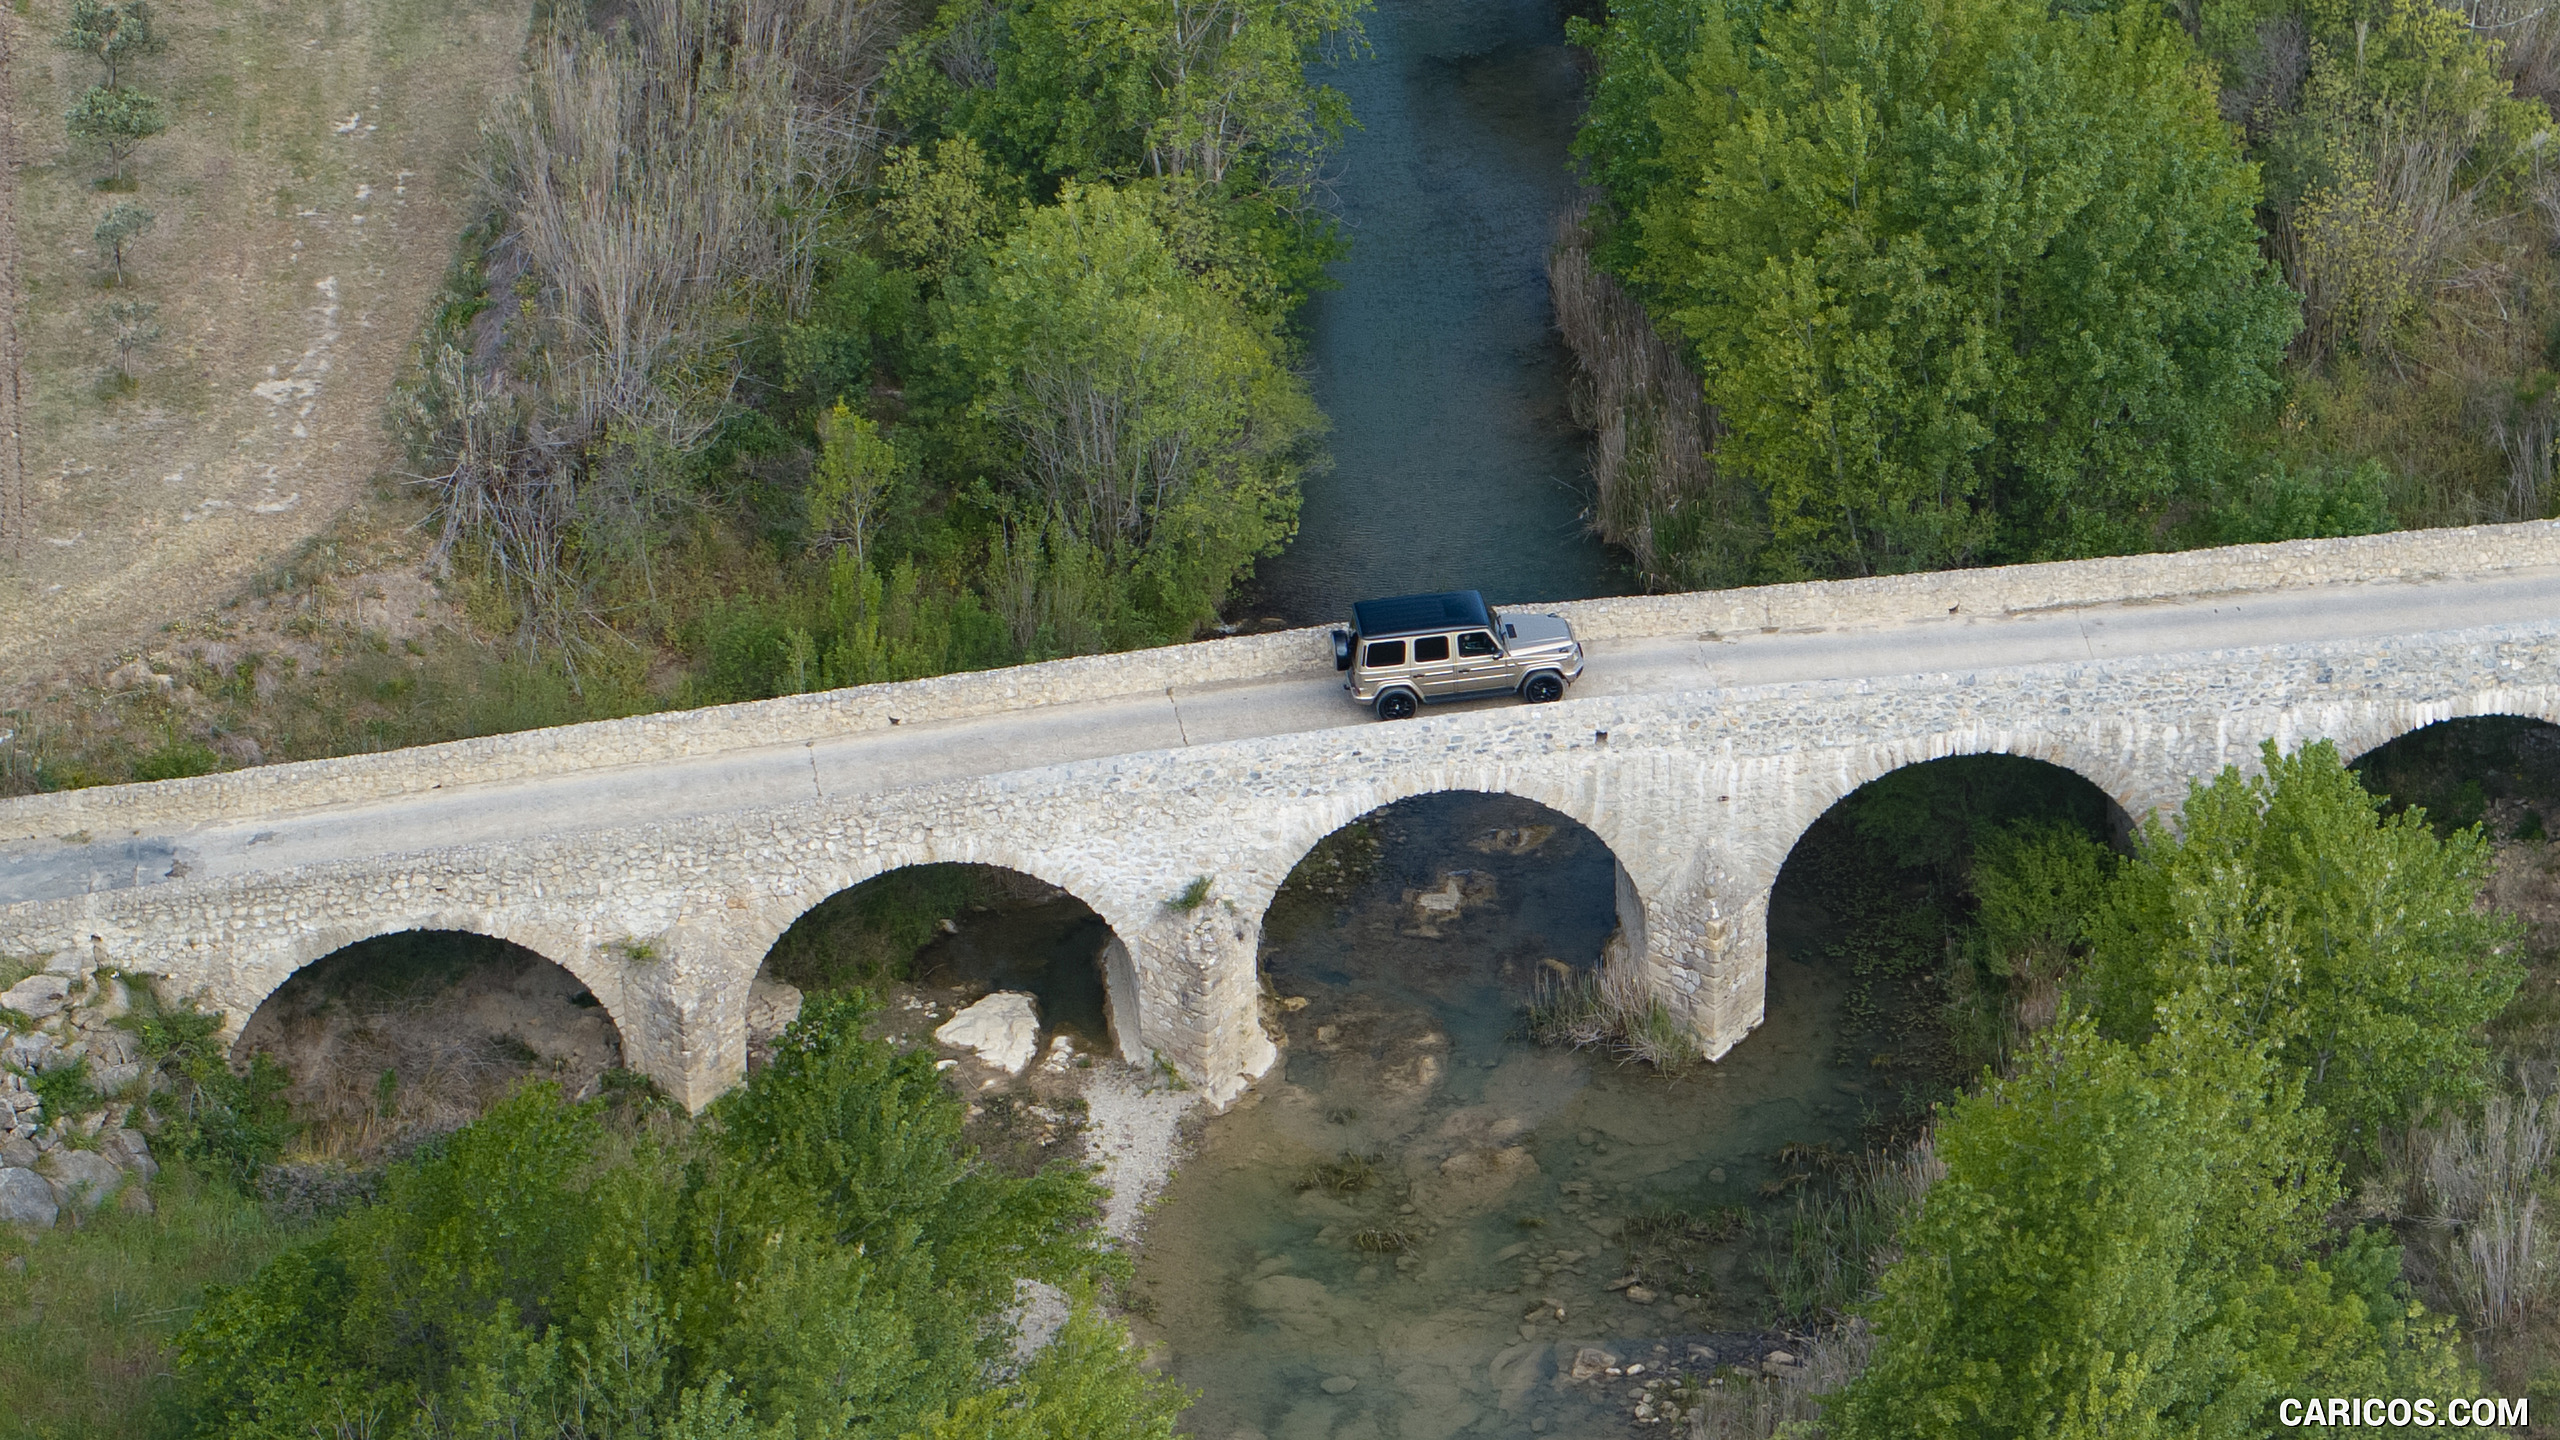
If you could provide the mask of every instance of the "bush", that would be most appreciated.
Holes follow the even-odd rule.
[[[525,1436],[899,1434],[952,1421],[1022,1435],[1121,1433],[1077,1428],[1085,1419],[1161,1434],[1180,1400],[1131,1366],[1115,1331],[1084,1315],[1064,1351],[992,1395],[985,1377],[1009,1341],[999,1320],[1021,1276],[1070,1285],[1120,1269],[1095,1232],[1100,1193],[1084,1172],[1056,1165],[1024,1180],[996,1175],[960,1143],[962,1104],[944,1091],[929,1052],[899,1052],[861,1036],[875,1011],[859,998],[812,995],[767,1065],[690,1129],[609,1129],[599,1104],[566,1105],[552,1086],[536,1083],[389,1171],[380,1201],[349,1212],[316,1241],[280,1257],[245,1285],[213,1293],[178,1348],[199,1435],[325,1434],[337,1416],[369,1413],[391,1428],[466,1418],[476,1430]]]
[[[245,1193],[253,1193],[260,1174],[277,1159],[296,1129],[283,1095],[290,1081],[282,1067],[262,1051],[252,1057],[245,1071],[233,1070],[219,1035],[223,1017],[186,1006],[164,1006],[144,987],[134,985],[135,1008],[116,1023],[134,1034],[161,1083],[145,1103],[156,1124],[156,1145],[165,1154],[186,1160]]]

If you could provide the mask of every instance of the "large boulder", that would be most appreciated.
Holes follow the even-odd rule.
[[[9,1167],[0,1169],[0,1223],[40,1229],[53,1227],[58,1216],[59,1206],[53,1188],[43,1177],[28,1169]]]
[[[37,1020],[49,1018],[61,1012],[67,1004],[71,983],[68,977],[52,974],[39,974],[25,978],[0,993],[0,1006]]]
[[[54,1183],[55,1196],[62,1203],[83,1211],[93,1211],[122,1186],[126,1178],[125,1173],[114,1161],[95,1151],[70,1149],[65,1146],[48,1153],[42,1163],[43,1170]]]
[[[943,1045],[973,1050],[985,1063],[1018,1075],[1036,1054],[1039,1024],[1034,996],[1021,992],[999,991],[971,1005],[933,1032],[935,1040]]]

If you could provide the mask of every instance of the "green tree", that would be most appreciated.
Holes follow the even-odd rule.
[[[1582,143],[1624,220],[1608,251],[1687,338],[1728,432],[1717,456],[1767,491],[1774,531],[1765,566],[1781,576],[1899,572],[2003,556],[2042,557],[2148,548],[2189,485],[2223,468],[2230,424],[2268,398],[2298,307],[2258,255],[2255,178],[2197,76],[2185,36],[2141,7],[2088,15],[2030,0],[1824,0],[1783,8],[1646,0],[1599,36],[1605,75]]]
[[[102,63],[105,89],[114,90],[120,85],[119,68],[125,59],[162,52],[166,43],[154,27],[152,12],[147,0],[72,0],[68,22],[56,40],[61,47],[88,55]]]
[[[893,104],[919,133],[969,138],[998,169],[1030,181],[1033,194],[1046,197],[1063,181],[1120,184],[1142,181],[1214,213],[1223,236],[1275,298],[1318,282],[1321,263],[1338,252],[1331,220],[1315,202],[1315,160],[1350,121],[1346,103],[1334,89],[1308,83],[1304,67],[1328,45],[1357,48],[1366,0],[947,0],[934,25],[908,43],[893,70]]]
[[[129,386],[133,381],[132,365],[135,355],[162,339],[163,331],[156,319],[159,307],[154,301],[115,300],[98,307],[91,319],[105,333],[114,358],[114,377],[120,384]]]
[[[106,151],[117,168],[117,178],[121,179],[127,162],[143,141],[165,132],[168,122],[159,100],[131,90],[101,86],[86,91],[66,116],[69,132],[74,139],[98,145]]]
[[[93,244],[108,255],[117,283],[122,284],[124,248],[153,227],[157,216],[151,211],[130,201],[118,201],[102,214],[92,232]]]
[[[929,1052],[899,1052],[861,1036],[874,1011],[855,998],[815,995],[766,1068],[687,1131],[613,1129],[598,1105],[566,1106],[552,1087],[532,1085],[388,1174],[379,1203],[360,1207],[241,1287],[211,1293],[178,1347],[197,1434],[252,1438],[344,1433],[672,1436],[717,1440],[900,1436],[949,1414],[979,1392],[1008,1339],[1000,1319],[1019,1275],[1072,1285],[1117,1268],[1093,1232],[1100,1194],[1084,1171],[1057,1166],[1022,1181],[993,1173],[960,1143],[961,1105],[943,1090]],[[1150,1416],[1175,1400],[1120,1374],[1128,1362],[1087,1323],[1077,1349],[1052,1362],[1053,1389],[1097,1415]]]
[[[2328,1263],[2308,1258],[2323,1210],[2338,1194],[2316,1116],[2301,1109],[2298,1079],[2223,1019],[2215,996],[2182,995],[2142,1051],[2104,1037],[2084,1016],[2068,1020],[2032,1040],[2015,1074],[1955,1103],[1935,1137],[1947,1173],[1929,1192],[1870,1316],[1880,1341],[1868,1369],[1825,1409],[1826,1431],[1842,1440],[2087,1440],[2125,1435],[2239,1440],[2272,1432],[2275,1402],[2287,1394],[2456,1394],[2465,1377],[2450,1324],[2418,1315],[2397,1285],[2398,1250],[2365,1235]]]
[[[2350,1143],[2371,1145],[2386,1126],[2412,1119],[2432,1103],[2470,1100],[2482,1084],[2487,1056],[2480,1028],[2511,999],[2522,978],[2515,921],[2476,905],[2491,860],[2476,829],[2439,839],[2419,811],[2388,817],[2324,740],[2286,756],[2267,745],[2261,775],[2244,777],[2235,767],[2191,790],[2175,834],[2153,822],[2092,921],[2087,996],[2110,1033],[2135,1041],[2151,1034],[2162,1004],[2181,991],[2210,983],[2248,1035],[2267,1044],[2304,1078],[2308,1094]]]
[[[902,468],[897,450],[873,420],[857,415],[840,399],[820,419],[818,427],[821,449],[806,495],[807,517],[812,538],[824,545],[845,547],[857,567],[867,564],[867,542]]]
[[[1010,234],[954,303],[946,345],[974,380],[976,414],[1011,442],[1014,493],[1055,541],[1089,552],[1126,586],[1140,624],[1156,635],[1185,639],[1258,556],[1274,552],[1293,530],[1299,473],[1321,418],[1300,381],[1282,364],[1276,338],[1180,266],[1143,198],[1118,190],[1072,184]]]

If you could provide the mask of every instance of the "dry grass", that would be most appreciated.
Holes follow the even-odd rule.
[[[900,12],[886,0],[638,0],[605,35],[570,23],[536,41],[525,90],[494,116],[482,190],[503,225],[487,259],[490,293],[520,297],[484,310],[467,334],[446,334],[402,408],[400,423],[442,513],[442,551],[467,543],[494,565],[534,617],[559,630],[579,604],[563,548],[574,525],[583,545],[644,566],[658,526],[686,503],[682,461],[730,409],[743,373],[748,323],[759,312],[797,313],[812,280],[828,202],[858,181],[876,153],[875,90]]]
[[[1537,1043],[1576,1049],[1606,1049],[1625,1061],[1645,1063],[1667,1073],[1677,1073],[1699,1059],[1694,1038],[1682,1028],[1639,967],[1615,964],[1565,978],[1550,970],[1540,969],[1525,1009],[1528,1034]]]
[[[1831,1331],[1790,1341],[1790,1351],[1804,1362],[1799,1372],[1781,1377],[1731,1378],[1703,1390],[1689,1420],[1688,1440],[1773,1440],[1783,1434],[1790,1440],[1817,1440],[1823,1399],[1861,1373],[1875,1344],[1871,1331],[1855,1321]]]
[[[1661,334],[1636,298],[1592,262],[1588,199],[1561,217],[1547,267],[1557,324],[1578,363],[1568,398],[1575,423],[1592,433],[1593,527],[1604,540],[1625,548],[1648,584],[1663,589],[1702,589],[1743,582],[1766,530],[1748,485],[1725,480],[1709,453],[1721,435],[1719,422],[1676,345]]]
[[[102,399],[94,382],[108,357],[90,321],[104,273],[88,236],[109,196],[91,188],[101,166],[70,146],[57,119],[97,67],[50,44],[59,4],[8,8],[20,160],[16,216],[23,251],[29,540],[18,559],[0,555],[0,691],[63,673],[99,669],[166,621],[198,616],[369,495],[372,478],[390,464],[379,413],[448,263],[470,191],[464,167],[487,96],[513,79],[523,41],[525,6],[500,0],[343,0],[294,7],[207,0],[158,10],[170,47],[133,68],[133,82],[167,101],[172,128],[138,153],[134,199],[159,214],[155,231],[129,253],[122,296],[157,302],[168,339],[142,364],[130,398]]]

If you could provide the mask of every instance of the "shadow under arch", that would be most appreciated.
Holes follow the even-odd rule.
[[[2344,759],[2368,790],[2384,798],[2391,813],[2417,806],[2442,833],[2478,824],[2492,841],[2543,839],[2560,832],[2560,725],[2534,715],[2482,714],[2447,718],[2409,730]]]
[[[2135,822],[2122,805],[2085,775],[2049,760],[1995,752],[1949,756],[1893,767],[1841,795],[1796,837],[1772,884],[1766,922],[1768,981],[1773,997],[1783,985],[1836,986],[1848,997],[1842,1019],[1844,1042],[1867,1052],[1904,1094],[1924,1092],[1996,1057],[1996,1035],[1966,1032],[1971,997],[1980,992],[1962,946],[1971,922],[1970,866],[1982,844],[2022,823],[2072,831],[2121,851],[2131,840]],[[2057,996],[2055,976],[2020,977],[2020,994],[1984,998],[1995,1020],[2019,1013],[2035,1024]]]
[[[760,1064],[771,1039],[797,1011],[795,992],[884,987],[907,979],[979,995],[1000,991],[1028,992],[1039,1010],[1043,1041],[1063,1032],[1080,1051],[1111,1050],[1130,1060],[1143,1057],[1134,962],[1126,941],[1098,909],[1068,888],[1014,867],[981,862],[923,862],[880,871],[824,897],[801,912],[767,950],[749,995],[747,1021],[750,1064]]]
[[[1458,1054],[1491,1050],[1516,1028],[1521,1007],[1544,977],[1563,981],[1588,974],[1622,952],[1641,958],[1641,904],[1613,850],[1600,835],[1568,814],[1516,793],[1452,787],[1389,800],[1335,829],[1311,846],[1276,890],[1263,916],[1256,967],[1279,1008],[1275,1019],[1297,1050],[1323,1052],[1379,1013],[1429,1010]]]
[[[343,944],[296,969],[261,1000],[231,1046],[236,1063],[264,1054],[282,1065],[290,1081],[286,1091],[312,1149],[325,1156],[370,1156],[409,1138],[459,1126],[527,1079],[551,1079],[571,1098],[591,1097],[625,1061],[622,1031],[602,1000],[573,972],[525,945],[469,930],[421,928],[387,931]]]

